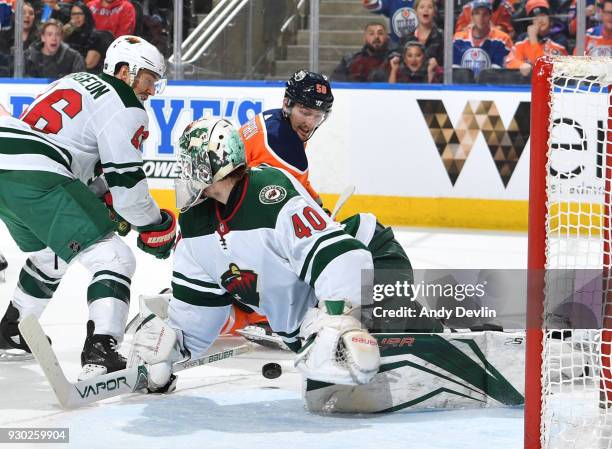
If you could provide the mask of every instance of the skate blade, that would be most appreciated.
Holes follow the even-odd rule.
[[[255,329],[252,328],[255,326],[248,326],[244,328],[236,330],[236,332],[249,341],[269,349],[279,350],[286,351],[290,351],[290,350],[279,336],[263,334],[260,330],[255,327]]]
[[[18,362],[34,360],[34,356],[30,353],[17,349],[0,349],[0,363],[9,362]]]
[[[87,364],[82,367],[82,370],[78,377],[78,381],[84,381],[107,374],[107,369],[100,365]]]

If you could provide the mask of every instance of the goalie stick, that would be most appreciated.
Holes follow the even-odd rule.
[[[147,368],[144,364],[73,383],[69,382],[59,364],[58,360],[37,319],[34,315],[29,315],[18,324],[20,331],[51,385],[56,397],[62,408],[67,409],[77,408],[94,402],[147,388],[148,384],[147,378],[148,374]],[[249,352],[251,349],[251,345],[242,345],[237,347],[197,358],[175,363],[173,367],[173,373],[222,360]]]
[[[337,201],[331,214],[331,219],[335,220],[337,215],[346,202],[350,199],[355,190],[355,185],[349,185],[342,191]]]

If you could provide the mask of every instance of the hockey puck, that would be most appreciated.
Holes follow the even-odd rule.
[[[275,379],[281,376],[282,372],[281,366],[277,363],[266,363],[262,368],[262,374],[265,378],[270,379]]]

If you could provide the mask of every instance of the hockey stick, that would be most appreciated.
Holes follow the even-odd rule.
[[[148,384],[147,378],[148,372],[146,365],[140,365],[89,379],[72,383],[68,381],[38,321],[34,315],[29,315],[19,323],[19,330],[41,367],[50,384],[62,408],[67,409],[76,408],[105,399],[147,388]],[[251,349],[251,345],[242,345],[237,347],[198,358],[175,363],[172,371],[175,372],[215,362],[249,352]]]
[[[355,185],[349,185],[342,191],[337,201],[331,214],[331,219],[335,220],[337,215],[346,202],[350,199],[355,190]]]

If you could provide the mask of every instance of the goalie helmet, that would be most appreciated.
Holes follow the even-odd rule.
[[[285,95],[290,101],[289,107],[294,103],[298,103],[310,108],[330,113],[334,99],[327,76],[304,70],[300,70],[293,75],[286,83]]]
[[[146,69],[159,76],[160,80],[164,77],[166,68],[164,59],[158,49],[144,39],[140,37],[128,35],[124,35],[113,41],[107,50],[103,68],[103,73],[114,76],[116,67],[118,63],[127,63],[129,71],[129,85],[132,86],[136,77],[141,69]],[[160,89],[156,85],[158,92]]]
[[[179,140],[179,150],[178,163],[180,172],[175,182],[176,202],[177,207],[183,212],[206,198],[200,198],[202,191],[216,182],[224,178],[238,168],[246,165],[244,145],[237,131],[228,120],[205,117],[188,124]]]

